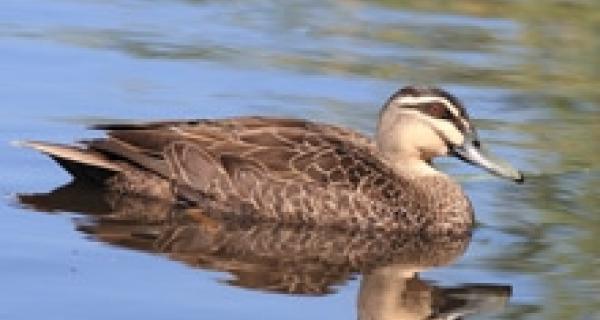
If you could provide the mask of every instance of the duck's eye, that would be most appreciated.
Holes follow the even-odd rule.
[[[450,114],[447,109],[446,107],[441,104],[437,103],[432,103],[434,104],[429,104],[427,108],[427,113],[432,116],[436,118],[445,119],[450,119]]]

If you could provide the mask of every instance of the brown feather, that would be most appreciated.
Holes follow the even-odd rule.
[[[83,147],[59,147],[60,151],[49,151],[48,147],[31,146],[64,160],[60,163],[77,177],[88,167],[117,172],[101,182],[105,187],[122,194],[135,194],[174,202],[183,200],[187,205],[196,206],[221,217],[240,217],[253,219],[348,228],[398,230],[432,233],[464,233],[469,231],[472,224],[472,207],[459,186],[443,174],[414,178],[401,172],[389,161],[397,161],[381,154],[386,151],[367,136],[341,127],[302,120],[260,117],[240,117],[231,119],[213,120],[172,121],[132,124],[102,124],[92,128],[107,131],[107,137],[83,142]],[[387,135],[386,139],[394,145],[401,137]]]

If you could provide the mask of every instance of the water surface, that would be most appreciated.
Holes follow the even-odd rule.
[[[67,142],[100,134],[85,130],[85,123],[110,120],[114,121],[220,117],[254,114],[308,118],[348,126],[371,135],[380,105],[396,88],[409,83],[437,84],[458,96],[468,107],[489,147],[528,173],[528,182],[521,187],[491,177],[454,160],[441,161],[438,165],[461,181],[474,203],[479,226],[463,251],[448,262],[420,266],[419,280],[410,282],[414,290],[456,297],[468,290],[492,289],[500,307],[483,309],[472,318],[499,319],[600,319],[600,257],[597,245],[600,240],[600,134],[599,5],[593,1],[453,1],[445,5],[435,1],[245,1],[241,2],[183,1],[7,0],[0,3],[0,160],[0,192],[0,239],[4,249],[0,255],[0,319],[155,318],[173,317],[185,319],[226,318],[312,318],[345,319],[358,317],[364,290],[388,274],[385,268],[362,277],[365,265],[353,265],[311,295],[291,290],[269,290],[254,274],[244,283],[232,268],[193,264],[164,250],[148,249],[142,232],[142,243],[118,242],[91,233],[85,210],[26,208],[17,201],[16,193],[46,193],[70,181],[68,176],[44,156],[10,146],[9,141],[31,139]],[[269,269],[274,275],[285,269]],[[266,230],[270,237],[280,231]]]

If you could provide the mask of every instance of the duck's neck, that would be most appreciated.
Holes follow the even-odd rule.
[[[415,157],[396,157],[393,161],[387,160],[389,165],[399,177],[406,179],[411,184],[405,192],[414,192],[414,199],[418,199],[419,205],[413,210],[423,210],[418,213],[425,216],[433,222],[429,226],[429,233],[452,233],[459,234],[468,233],[473,224],[473,212],[472,207],[461,186],[450,177],[434,168],[427,162]]]

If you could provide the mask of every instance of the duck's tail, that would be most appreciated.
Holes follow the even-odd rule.
[[[31,148],[46,154],[58,163],[76,179],[84,179],[99,182],[117,173],[122,171],[122,167],[102,154],[98,152],[84,147],[51,143],[34,141],[22,141],[13,143],[18,146]]]

